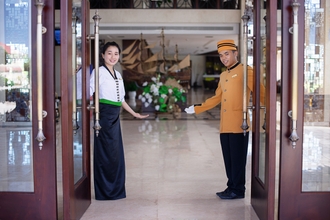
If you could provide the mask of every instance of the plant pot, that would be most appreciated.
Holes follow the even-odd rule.
[[[136,97],[136,91],[129,91],[128,93],[129,99],[134,99],[135,101]]]
[[[136,91],[129,91],[128,93],[129,99],[128,104],[131,106],[136,106]]]

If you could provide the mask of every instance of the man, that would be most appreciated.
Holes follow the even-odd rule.
[[[243,91],[244,65],[237,60],[238,53],[237,48],[233,40],[222,40],[217,43],[217,46],[220,60],[227,68],[227,70],[221,73],[219,83],[214,95],[201,104],[191,106],[184,110],[189,114],[197,113],[198,114],[214,107],[221,103],[220,118],[220,141],[222,149],[226,172],[228,180],[227,183],[227,187],[224,191],[216,193],[221,199],[239,199],[245,197],[245,183],[246,161],[249,137],[249,130],[247,130],[245,135],[241,127],[243,120]],[[248,101],[253,88],[253,71],[251,67],[248,67],[247,98]],[[265,94],[265,90],[262,86],[261,91],[262,96]],[[249,118],[247,118],[247,122],[249,125]],[[262,101],[265,97],[260,97]]]

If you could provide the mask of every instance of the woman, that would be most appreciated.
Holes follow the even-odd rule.
[[[121,50],[118,44],[114,42],[108,42],[103,46],[102,53],[102,58],[105,60],[103,66],[99,67],[99,94],[100,124],[101,128],[97,137],[94,135],[94,175],[95,197],[96,200],[112,200],[121,199],[126,197],[125,184],[125,166],[123,145],[120,122],[120,109],[122,107],[136,118],[144,119],[150,115],[141,115],[133,111],[125,101],[125,90],[122,75],[114,69],[115,64],[118,62]],[[93,70],[90,80],[90,93],[91,95],[95,92],[94,83],[94,76],[95,72]]]

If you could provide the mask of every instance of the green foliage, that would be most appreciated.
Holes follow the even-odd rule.
[[[143,85],[143,91],[141,95],[139,95],[139,98],[144,106],[147,107],[150,105],[154,106],[156,111],[163,112],[172,112],[177,102],[186,102],[186,98],[184,95],[185,91],[176,87],[171,86],[163,84],[160,80],[160,75],[156,76],[158,77],[153,77],[151,82],[147,83],[146,81]]]
[[[138,88],[135,81],[124,81],[125,90],[128,91],[137,91]]]

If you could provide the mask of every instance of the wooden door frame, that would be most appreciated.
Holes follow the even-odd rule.
[[[82,53],[84,57],[82,64],[83,65],[82,72],[83,79],[82,108],[82,123],[81,127],[83,134],[83,175],[79,181],[75,184],[74,179],[74,163],[73,146],[72,103],[76,100],[72,100],[72,84],[73,80],[72,73],[72,6],[72,0],[61,0],[61,13],[60,17],[61,31],[61,107],[62,149],[63,185],[63,219],[80,219],[91,203],[90,170],[90,121],[89,112],[87,112],[87,106],[89,103],[89,93],[89,75],[85,73],[89,73],[89,47],[87,41],[87,33],[89,33],[89,1],[85,0],[82,0],[82,15],[85,15],[82,21],[86,25],[82,27]]]
[[[260,117],[256,117],[260,115],[259,107],[253,113],[253,131],[252,142],[253,150],[252,148],[251,191],[251,203],[259,218],[270,220],[274,219],[275,207],[275,186],[276,164],[276,77],[277,41],[277,1],[267,1],[266,4],[267,11],[266,28],[266,101],[266,134],[265,165],[265,180],[264,184],[259,178],[259,131]],[[254,31],[256,39],[253,47],[258,49],[254,52],[255,81],[255,85],[260,82],[260,62],[262,54],[260,54],[260,41],[258,40],[260,31],[260,11],[262,7],[260,0],[254,1],[254,15],[256,23],[254,26]],[[260,88],[255,88],[253,95],[253,100],[256,100],[256,103],[260,103]],[[259,105],[253,104],[258,107]]]
[[[281,20],[282,26],[282,43],[281,47],[282,51],[281,99],[281,126],[280,135],[281,139],[280,152],[280,165],[279,188],[279,219],[285,218],[294,219],[298,216],[298,203],[297,194],[300,194],[301,188],[300,181],[293,181],[298,179],[301,180],[301,166],[296,164],[301,164],[302,147],[303,135],[302,137],[303,123],[302,111],[298,111],[297,132],[300,138],[294,150],[289,139],[291,132],[291,120],[288,116],[288,113],[291,109],[291,88],[292,78],[291,80],[292,58],[292,34],[289,33],[289,29],[293,23],[293,14],[291,4],[291,0],[283,0],[282,16]],[[302,4],[299,9],[298,14],[299,33],[298,44],[298,54],[304,54],[304,16],[303,11],[304,4]],[[298,100],[303,100],[303,65],[304,63],[303,56],[299,56],[298,61]],[[298,109],[303,109],[303,102],[298,101]],[[285,207],[291,207],[296,206],[289,210]],[[290,182],[290,184],[285,184],[285,182]]]
[[[280,161],[279,196],[279,219],[328,219],[330,212],[329,206],[330,202],[330,192],[302,192],[302,162],[303,140],[304,106],[303,102],[304,98],[304,65],[305,19],[304,0],[299,0],[300,6],[298,12],[299,35],[298,42],[298,103],[298,112],[297,131],[299,139],[295,148],[293,148],[288,138],[291,133],[291,121],[287,114],[291,109],[291,85],[292,81],[291,77],[292,49],[292,36],[288,31],[293,23],[291,0],[283,0],[282,21],[282,93],[281,97],[282,101],[281,108],[281,138]]]
[[[34,192],[0,192],[0,219],[57,219],[57,199],[56,176],[57,172],[56,167],[56,139],[55,116],[55,99],[54,94],[55,88],[54,45],[54,5],[52,0],[45,0],[42,15],[42,25],[48,29],[42,36],[42,56],[43,60],[42,64],[43,86],[43,109],[47,112],[47,116],[43,120],[43,132],[46,138],[43,142],[42,150],[39,149],[38,142],[35,138],[38,132],[38,122],[37,111],[31,111],[32,117],[32,132],[31,136],[33,149],[32,151],[33,155]],[[32,86],[31,91],[32,103],[35,110],[37,105],[37,62],[36,58],[37,52],[36,48],[37,14],[37,9],[32,1],[31,3],[31,65],[30,74]]]
[[[90,159],[91,161],[90,152],[90,113],[87,109],[90,102],[89,96],[90,68],[90,42],[87,38],[89,35],[90,24],[90,20],[89,13],[90,13],[89,2],[88,0],[82,0],[82,14],[84,15],[82,23],[86,25],[82,27],[82,38],[81,36],[82,44],[82,53],[83,57],[82,62],[82,76],[84,76],[82,82],[82,100],[84,100],[82,103],[82,124],[81,128],[83,132],[82,140],[83,146],[83,178],[75,186],[75,198],[79,198],[80,202],[75,204],[76,214],[80,218],[87,209],[91,203],[91,182]]]
[[[75,203],[74,199],[74,189],[71,188],[74,186],[73,162],[73,144],[72,105],[72,82],[73,78],[71,73],[72,71],[72,10],[72,0],[61,0],[60,7],[60,23],[61,37],[60,68],[61,96],[61,117],[60,121],[61,125],[62,149],[62,164],[63,198],[63,219],[75,219],[74,207]]]

